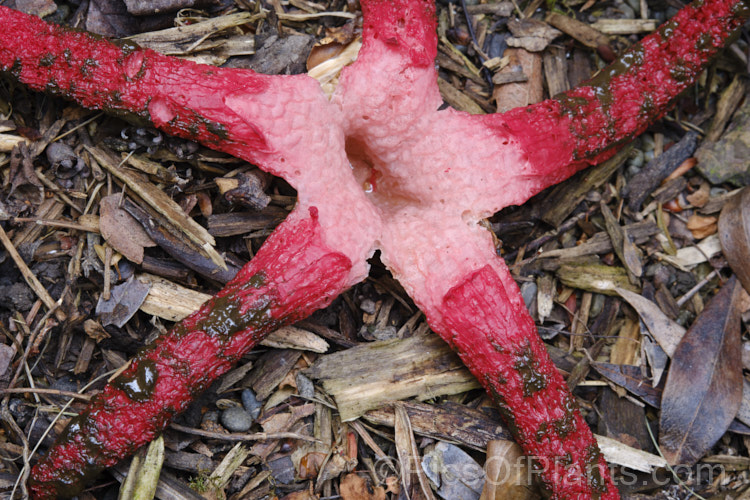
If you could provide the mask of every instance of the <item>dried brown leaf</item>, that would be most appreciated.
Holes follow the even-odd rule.
[[[10,195],[19,190],[19,198],[27,198],[36,205],[40,203],[43,198],[43,185],[34,171],[33,159],[31,155],[30,148],[27,143],[23,142],[17,145],[13,150],[10,156],[10,168],[8,173],[5,177],[5,185],[10,185]]]
[[[127,169],[120,168],[120,160],[108,151],[100,148],[86,147],[87,151],[93,156],[100,165],[104,167],[124,183],[135,193],[139,196],[152,208],[167,219],[173,227],[178,229],[187,239],[198,245],[215,264],[223,269],[227,268],[225,261],[218,253],[214,247],[215,241],[212,235],[192,218],[185,214],[181,207],[159,188]]]
[[[750,187],[746,187],[738,194],[726,202],[718,222],[719,237],[724,255],[745,289],[750,292],[750,268],[747,264],[750,260]]]
[[[736,418],[743,423],[750,426],[750,382],[745,379],[743,382],[743,395],[741,404]]]
[[[612,242],[613,250],[624,265],[628,274],[628,278],[633,285],[638,286],[638,279],[642,274],[642,264],[638,255],[637,249],[628,237],[625,230],[620,225],[616,218],[607,205],[601,201],[600,206],[601,213],[604,217],[606,230]]]
[[[85,30],[104,36],[116,38],[120,38],[134,34],[139,30],[139,20],[127,12],[125,5],[121,0],[98,0],[95,2],[90,2],[86,17]]]
[[[635,309],[653,337],[670,357],[672,356],[685,333],[685,329],[677,323],[673,321],[665,314],[661,310],[656,304],[640,295],[627,290],[619,288],[615,291]]]
[[[697,214],[693,214],[688,218],[687,227],[691,232],[694,238],[698,239],[702,239],[716,232],[717,230],[717,217],[711,216],[705,216]]]
[[[685,198],[689,203],[695,207],[701,208],[705,206],[711,198],[710,193],[710,189],[711,187],[709,183],[704,181],[697,190],[692,193],[685,196]]]
[[[580,263],[562,264],[557,271],[557,275],[560,281],[565,285],[572,288],[578,288],[587,291],[609,295],[615,295],[618,288],[628,289],[634,292],[640,292],[640,289],[631,284],[624,268],[599,264]]]
[[[119,327],[123,327],[127,322],[138,310],[148,294],[149,293],[150,285],[132,277],[125,282],[116,286],[112,290],[110,300],[104,300],[102,295],[97,303],[96,312],[103,326],[114,324]]]
[[[436,487],[437,496],[444,499],[464,499],[475,498],[481,494],[485,484],[485,474],[483,469],[470,455],[454,444],[440,441],[427,447],[420,467]]]
[[[343,44],[332,40],[327,43],[317,43],[311,50],[306,63],[307,70],[309,71],[320,64],[337,56],[345,49],[345,44]]]
[[[690,157],[686,159],[673,171],[664,179],[663,184],[665,184],[672,180],[676,179],[682,176],[693,168],[697,163],[697,159],[694,157]]]
[[[660,389],[654,388],[649,380],[644,376],[640,367],[628,365],[619,365],[611,363],[594,363],[592,366],[597,372],[619,386],[624,388],[631,393],[637,396],[650,405],[654,407],[659,407],[662,393]]]
[[[381,486],[374,487],[364,478],[355,473],[351,473],[344,477],[340,484],[340,495],[343,500],[386,500],[385,490]]]
[[[306,490],[301,490],[303,491],[298,491],[290,493],[290,494],[283,497],[282,500],[318,500],[318,496],[313,494]]]
[[[145,247],[152,247],[156,245],[143,228],[130,214],[119,206],[120,195],[116,194],[102,198],[100,205],[100,211],[99,228],[102,235],[113,248],[131,261],[137,264],[142,263]]]
[[[88,337],[92,339],[98,343],[102,340],[110,337],[110,334],[104,329],[100,323],[91,319],[89,319],[84,322],[84,330]]]
[[[659,442],[665,457],[670,464],[693,464],[705,454],[725,432],[737,413],[742,399],[743,383],[741,360],[739,286],[734,276],[722,288],[703,311],[685,335],[674,353],[662,399]]]
[[[529,463],[519,445],[511,441],[495,440],[488,442],[486,467],[487,479],[479,500],[530,500],[540,497],[531,483],[528,469]]]

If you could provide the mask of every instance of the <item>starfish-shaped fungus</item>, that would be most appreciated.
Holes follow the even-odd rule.
[[[475,116],[441,107],[434,62],[437,47],[434,5],[431,0],[361,0],[364,17],[363,44],[357,61],[343,71],[335,94],[327,100],[316,81],[306,76],[263,76],[250,71],[196,65],[127,44],[115,45],[94,36],[46,24],[40,20],[0,6],[0,68],[32,88],[66,96],[87,107],[135,113],[166,132],[191,139],[246,160],[286,179],[300,193],[296,208],[251,261],[221,292],[142,353],[71,423],[58,443],[32,471],[31,490],[38,499],[76,493],[86,476],[112,465],[155,437],[189,401],[277,326],[304,318],[368,275],[367,258],[380,248],[382,259],[426,315],[430,325],[450,344],[493,397],[524,451],[538,460],[557,499],[619,498],[594,439],[559,373],[550,360],[505,263],[497,257],[491,236],[478,222],[506,206],[521,204],[534,194],[613,154],[617,147],[645,129],[694,78],[749,13],[745,0],[704,0],[687,7],[587,84],[542,103],[502,114]]]

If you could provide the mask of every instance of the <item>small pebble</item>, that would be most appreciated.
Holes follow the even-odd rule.
[[[649,134],[645,134],[640,137],[641,143],[641,149],[646,152],[654,150],[655,144],[653,135]]]
[[[589,314],[591,318],[597,317],[599,313],[603,310],[605,297],[604,295],[596,292],[593,296],[591,307]]]
[[[254,420],[250,413],[249,413],[240,407],[230,407],[222,412],[221,417],[221,422],[224,427],[231,432],[245,432],[250,429]]]
[[[245,411],[254,419],[255,419],[259,416],[263,402],[258,401],[253,391],[249,389],[244,389],[241,394],[241,400]]]
[[[598,203],[602,200],[602,196],[600,192],[592,190],[588,192],[585,196],[585,200],[591,203]],[[569,246],[575,246],[575,241],[574,243]]]
[[[636,9],[640,11],[640,5],[632,6],[625,2],[617,2],[616,0],[615,4],[617,9],[623,13],[625,18],[630,19],[635,19]]]
[[[634,174],[638,172],[644,163],[644,153],[639,149],[634,149],[630,156],[628,160],[629,165],[628,172]]]

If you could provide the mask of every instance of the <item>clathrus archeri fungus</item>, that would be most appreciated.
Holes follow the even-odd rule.
[[[367,258],[380,248],[385,263],[426,315],[432,328],[448,342],[493,397],[520,445],[543,467],[543,479],[559,499],[619,498],[604,461],[566,385],[550,360],[504,262],[497,257],[491,236],[478,222],[506,206],[521,204],[534,194],[605,158],[664,114],[675,97],[688,86],[749,13],[744,0],[702,0],[688,6],[586,84],[541,103],[501,114],[474,116],[441,107],[434,62],[437,43],[434,2],[427,0],[361,0],[364,17],[363,45],[358,60],[343,71],[338,88],[330,101],[309,76],[267,76],[244,70],[218,68],[186,62],[125,43],[114,44],[86,33],[68,30],[6,8],[0,8],[0,69],[33,89],[67,97],[86,107],[133,113],[166,132],[193,140],[243,159],[287,180],[299,193],[296,208],[245,268],[217,295],[146,350],[72,422],[49,453],[33,469],[29,485],[36,499],[76,494],[89,477],[121,460],[157,435],[189,402],[273,329],[307,316],[368,275]]]

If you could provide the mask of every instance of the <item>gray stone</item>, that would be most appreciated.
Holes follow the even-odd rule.
[[[245,432],[250,429],[254,420],[250,413],[249,413],[240,407],[230,407],[223,411],[221,415],[221,422],[224,427],[231,432]]]
[[[261,409],[263,403],[257,399],[253,391],[249,389],[244,389],[241,394],[241,398],[243,406],[246,412],[251,415],[252,418],[255,419],[259,416]]]

